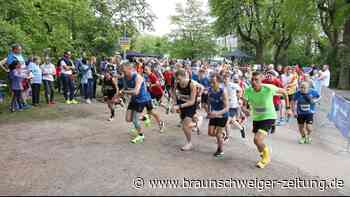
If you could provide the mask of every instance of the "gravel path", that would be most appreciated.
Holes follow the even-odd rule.
[[[345,191],[328,189],[321,192],[319,188],[305,189],[281,188],[281,185],[261,191],[257,188],[233,189],[194,188],[199,185],[193,185],[193,189],[185,188],[152,188],[149,180],[158,179],[177,179],[181,182],[184,178],[205,180],[210,179],[224,180],[229,179],[290,180],[298,177],[309,180],[321,178],[316,174],[312,174],[294,163],[278,156],[273,160],[272,164],[265,169],[257,169],[255,165],[258,155],[250,140],[243,141],[236,136],[226,145],[225,158],[221,160],[214,159],[212,155],[216,148],[215,140],[207,136],[203,130],[203,135],[194,134],[195,151],[183,153],[179,150],[184,141],[184,136],[181,130],[177,127],[178,119],[176,115],[161,115],[166,118],[167,129],[164,134],[158,133],[156,127],[147,129],[145,133],[146,141],[141,145],[133,145],[129,143],[130,137],[127,131],[130,126],[123,121],[123,111],[118,111],[116,120],[112,123],[106,122],[107,112],[106,107],[102,104],[95,104],[91,105],[80,105],[79,109],[84,116],[69,117],[59,120],[44,121],[19,124],[0,124],[0,195],[342,195]],[[135,189],[134,180],[138,177],[143,178],[144,184],[142,189]],[[253,135],[249,134],[249,139]]]

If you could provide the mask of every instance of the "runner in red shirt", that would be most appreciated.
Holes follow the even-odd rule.
[[[175,73],[172,71],[170,67],[168,67],[167,69],[166,67],[166,71],[163,74],[164,79],[165,83],[165,85],[164,89],[165,89],[168,95],[167,95],[170,100],[171,96],[171,90],[174,86],[175,77]]]
[[[267,73],[264,80],[261,82],[264,84],[270,84],[274,85],[279,88],[283,88],[283,86],[282,82],[279,78],[274,76],[274,73],[270,72],[267,72]],[[279,112],[280,115],[282,113],[281,104],[281,97],[279,96],[274,96],[273,99],[273,104],[274,102],[276,112]],[[278,125],[281,123],[277,122]]]
[[[146,66],[144,69],[145,73],[148,77],[147,83],[149,84],[149,92],[151,93],[152,99],[157,99],[155,100],[160,101],[163,95],[163,90],[161,86],[160,82],[157,76],[152,72],[150,67]]]

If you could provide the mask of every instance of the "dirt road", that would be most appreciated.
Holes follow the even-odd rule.
[[[224,160],[216,160],[212,155],[216,148],[215,140],[208,137],[204,132],[201,136],[194,135],[195,151],[183,153],[179,150],[184,141],[184,135],[177,126],[178,120],[176,115],[161,115],[166,118],[167,128],[164,134],[157,133],[157,126],[146,130],[146,141],[141,145],[133,145],[129,143],[130,137],[127,130],[130,126],[123,121],[123,111],[118,111],[116,120],[112,123],[106,122],[107,114],[106,107],[102,104],[93,104],[93,105],[67,106],[58,106],[68,112],[65,119],[14,124],[0,124],[0,195],[241,195],[341,195],[344,190],[337,190],[329,189],[322,191],[318,188],[307,189],[283,188],[283,184],[277,184],[275,188],[268,187],[252,188],[232,188],[228,189],[207,187],[199,188],[198,182],[186,183],[187,185],[179,185],[186,188],[154,188],[150,181],[156,179],[174,179],[183,184],[183,180],[213,180],[258,179],[262,185],[262,180],[292,180],[298,177],[304,180],[321,179],[317,175],[309,173],[279,157],[275,158],[270,166],[263,170],[257,169],[254,165],[258,156],[250,140],[243,141],[235,135],[226,148]],[[142,178],[141,189],[136,189],[140,184],[134,180],[138,177]],[[230,187],[235,187],[232,181],[225,186]],[[69,115],[70,109],[74,115]]]

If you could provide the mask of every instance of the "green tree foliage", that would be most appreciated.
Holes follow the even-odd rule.
[[[256,56],[256,62],[261,63],[266,62],[270,62],[286,64],[298,63],[303,64],[309,64],[313,63],[320,64],[326,63],[332,66],[332,70],[333,78],[339,88],[349,88],[350,74],[350,70],[347,58],[349,49],[346,40],[348,31],[346,22],[350,17],[350,0],[298,0],[294,1],[290,0],[209,0],[211,15],[215,17],[214,29],[217,35],[236,34],[245,47],[250,47],[254,49]]]
[[[138,51],[148,55],[165,55],[168,53],[169,49],[169,42],[166,37],[162,37],[149,35],[141,35],[143,36],[138,36],[134,44],[133,49],[136,51]]]
[[[171,17],[172,23],[176,28],[172,32],[169,36],[169,39],[171,43],[170,52],[170,56],[177,58],[207,58],[215,55],[216,51],[216,45],[213,39],[213,34],[211,26],[208,15],[202,8],[200,2],[197,0],[186,0],[186,4],[184,8],[181,4],[177,4],[176,11],[176,15]]]
[[[295,35],[309,31],[312,29],[309,22],[312,17],[309,10],[312,10],[312,2],[308,1],[264,0],[209,0],[212,15],[216,17],[215,28],[217,35],[222,35],[235,34],[239,36],[241,40],[247,44],[251,45],[255,48],[256,60],[259,64],[265,61],[273,61],[277,63],[280,61],[281,57],[291,44]],[[264,59],[269,56],[264,53],[272,53],[273,59]],[[273,50],[270,52],[266,50]]]
[[[100,55],[112,55],[118,48],[118,38],[123,35],[124,26],[130,37],[135,34],[140,30],[152,28],[152,24],[154,17],[149,5],[143,0],[25,0],[13,0],[9,1],[0,1],[0,56],[3,57],[8,51],[11,44],[16,43],[20,43],[24,45],[26,53],[33,53],[41,55],[45,49],[49,48],[52,56],[60,56],[64,50],[71,50],[76,53],[86,52],[91,54]],[[118,16],[122,13],[132,17],[132,19],[127,17],[122,22]]]
[[[334,71],[336,71],[334,76],[339,79],[337,85],[338,89],[339,88],[345,89],[350,87],[350,74],[348,61],[347,58],[349,56],[344,54],[348,51],[346,47],[341,48],[342,43],[346,42],[347,36],[344,32],[347,32],[347,27],[346,22],[350,17],[350,1],[346,0],[316,0],[318,11],[320,24],[324,33],[328,39],[328,42],[323,45],[320,44],[320,46],[324,52],[323,57],[326,57],[325,62],[331,65]],[[344,33],[342,36],[342,31]]]

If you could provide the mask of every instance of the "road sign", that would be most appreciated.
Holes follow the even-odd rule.
[[[120,45],[120,47],[124,50],[129,50],[130,49],[130,45],[126,44],[128,45]]]
[[[124,50],[129,50],[130,48],[130,39],[127,37],[123,37],[119,39],[119,43],[120,47]]]

